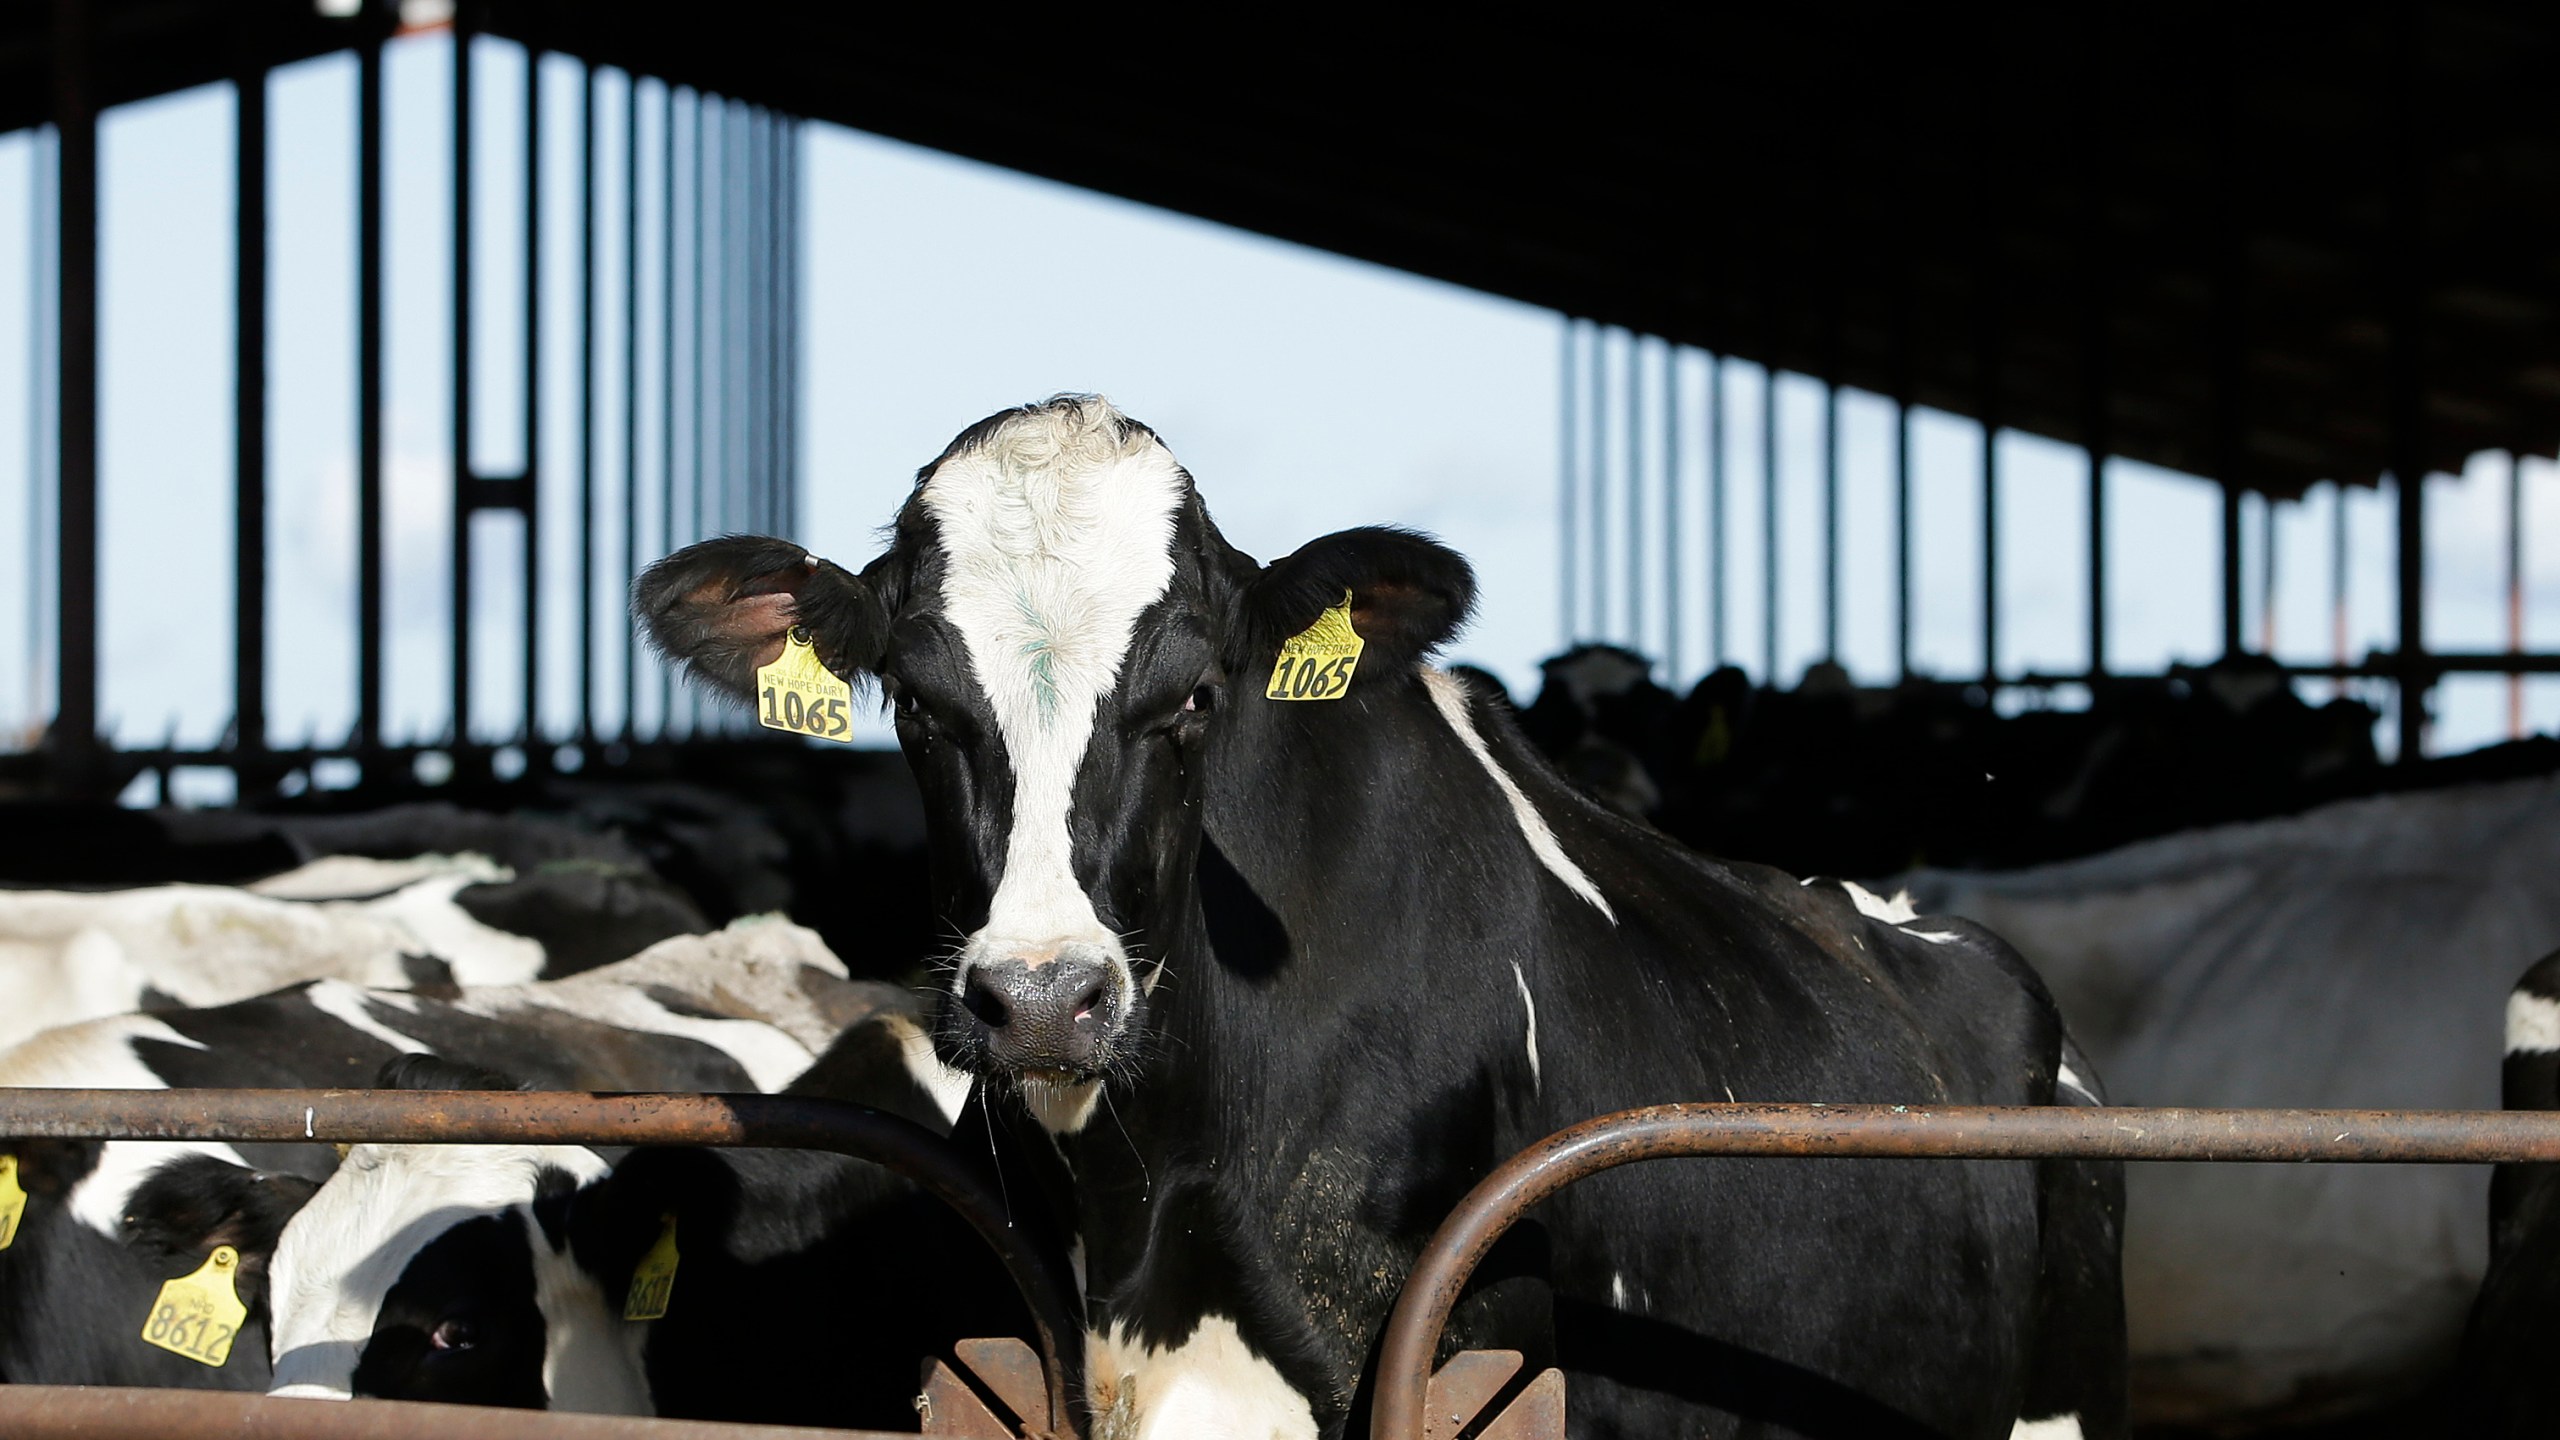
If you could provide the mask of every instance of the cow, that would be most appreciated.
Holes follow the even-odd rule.
[[[811,932],[771,919],[664,942],[624,962],[554,983],[426,993],[376,990],[324,979],[225,1006],[114,1016],[42,1033],[0,1054],[0,1085],[128,1089],[362,1086],[387,1065],[422,1056],[509,1070],[555,1088],[776,1090],[804,1070],[846,1024],[878,1008],[884,987],[853,982]],[[12,1382],[263,1389],[269,1381],[262,1287],[282,1227],[336,1165],[329,1145],[0,1140],[27,1200],[14,1240],[0,1252],[0,1376]],[[200,1268],[216,1246],[229,1244],[242,1257],[235,1287],[252,1314],[226,1360],[214,1367],[144,1344],[138,1337],[162,1283]]]
[[[1503,1157],[1590,1115],[1665,1100],[2069,1104],[2062,1022],[2032,972],[1990,933],[1856,889],[1703,858],[1589,800],[1535,754],[1502,706],[1428,663],[1469,614],[1474,577],[1461,557],[1412,531],[1349,529],[1264,567],[1222,539],[1188,475],[1152,431],[1094,397],[1062,396],[972,425],[921,472],[884,553],[857,574],[779,538],[726,536],[665,557],[639,579],[634,608],[659,650],[733,698],[800,643],[834,675],[877,680],[925,798],[936,907],[957,936],[935,1032],[940,1052],[1036,1119],[1070,1165],[1088,1290],[1087,1405],[1112,1438],[1343,1436],[1367,1407],[1360,1380],[1406,1269],[1443,1213]],[[1600,1176],[1547,1204],[1494,1255],[1451,1323],[1451,1344],[1514,1348],[1568,1370],[1577,1434],[2116,1436],[2124,1433],[2117,1168],[2093,1163],[1700,1162]]]
[[[2560,1338],[2560,1176],[2550,1164],[2509,1163],[2496,1166],[2490,1190],[2489,1263],[2469,1317],[2454,1392],[2460,1434],[2485,1440],[2518,1440],[2548,1435],[2560,1406],[2560,1388],[2549,1359]],[[2504,1107],[2511,1110],[2560,1111],[2560,952],[2537,961],[2517,982],[2505,1006]]]
[[[2498,1105],[2499,1020],[2519,971],[2560,945],[2560,778],[2544,776],[2347,800],[2305,814],[2149,840],[2088,859],[2001,873],[1915,872],[1900,877],[1922,906],[1975,919],[2015,942],[2045,977],[2122,1104],[2486,1109]],[[2488,1260],[2489,1175],[2477,1166],[2157,1165],[2131,1169],[2124,1266],[2135,1388],[2144,1421],[2215,1429],[2306,1424],[2386,1406],[2427,1405],[2448,1374]]]
[[[660,940],[706,928],[698,911],[650,877],[579,864],[522,876],[478,854],[387,859],[332,855],[242,886],[172,885],[101,892],[0,890],[0,987],[14,1002],[0,1018],[0,1046],[17,1042],[39,1030],[140,1009],[217,1006],[306,979],[333,978],[381,989],[420,984],[507,985],[559,978],[637,953]]]
[[[611,1164],[591,1150],[560,1146],[359,1145],[286,1227],[273,1256],[275,1394],[313,1398],[365,1397],[873,1429],[912,1426],[920,1362],[971,1336],[1029,1333],[1028,1315],[992,1251],[953,1213],[912,1184],[867,1163],[827,1154],[644,1147]],[[841,1036],[786,1092],[862,1103],[950,1133],[969,1082],[936,1062],[916,998],[891,990],[891,998]],[[384,1080],[402,1088],[513,1088],[507,1076],[421,1061]],[[656,1318],[634,1318],[626,1303],[651,1252],[664,1243],[677,1258]]]

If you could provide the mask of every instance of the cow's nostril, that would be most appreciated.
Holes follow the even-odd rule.
[[[1069,1007],[1070,1017],[1075,1020],[1086,1020],[1103,1007],[1110,992],[1109,975],[1105,972],[1094,977],[1078,990]]]
[[[1012,1020],[1012,1008],[1005,996],[983,971],[974,971],[967,982],[963,996],[963,1005],[983,1024],[991,1030],[1003,1030]]]

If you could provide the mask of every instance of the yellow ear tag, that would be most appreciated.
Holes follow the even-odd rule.
[[[790,630],[782,656],[755,671],[755,684],[759,697],[758,720],[764,727],[848,744],[852,743],[850,723],[851,685],[828,670],[816,655],[806,630],[796,625]]]
[[[664,1216],[661,1234],[636,1267],[627,1294],[622,1318],[633,1321],[661,1319],[666,1314],[679,1261],[675,1216]]]
[[[0,1155],[0,1250],[5,1250],[13,1243],[27,1203],[27,1197],[18,1179],[18,1157],[14,1155]]]
[[[1349,612],[1353,594],[1346,589],[1342,602],[1322,612],[1312,625],[1284,642],[1266,691],[1266,699],[1294,701],[1336,700],[1346,693],[1365,643],[1352,627]]]
[[[223,1367],[247,1310],[237,1297],[234,1281],[239,1262],[238,1251],[228,1245],[216,1247],[201,1268],[190,1275],[165,1282],[140,1337],[148,1343],[210,1367]]]

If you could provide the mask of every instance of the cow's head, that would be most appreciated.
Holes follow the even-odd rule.
[[[1178,462],[1153,432],[1094,397],[1068,396],[996,415],[966,430],[920,475],[887,551],[855,575],[787,541],[739,536],[699,544],[657,563],[639,581],[634,603],[654,643],[712,685],[752,701],[753,676],[800,630],[836,675],[877,677],[926,803],[938,909],[959,935],[936,1041],[952,1064],[1012,1083],[1052,1129],[1079,1127],[1101,1082],[1141,1053],[1146,999],[1164,972],[1164,943],[1190,905],[1210,748],[1233,706],[1257,704],[1281,644],[1351,593],[1363,675],[1400,676],[1463,621],[1473,589],[1464,561],[1427,539],[1395,530],[1354,530],[1320,540],[1266,569],[1223,541]]]
[[[574,1199],[608,1169],[596,1153],[575,1147],[496,1145],[357,1145],[285,1228],[273,1256],[270,1290],[274,1393],[319,1398],[369,1397],[618,1413],[649,1413],[637,1332],[602,1282],[579,1264],[567,1232]],[[514,1089],[508,1078],[415,1054],[392,1062],[376,1083],[388,1089]]]

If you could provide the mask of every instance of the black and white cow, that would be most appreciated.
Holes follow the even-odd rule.
[[[0,891],[0,989],[12,1002],[0,1018],[0,1046],[44,1029],[137,1010],[221,1005],[305,980],[331,978],[379,989],[430,983],[494,986],[560,978],[635,954],[657,941],[707,928],[699,912],[653,877],[584,864],[520,875],[475,853],[397,859],[331,855],[244,886],[168,885],[116,891]]]
[[[2551,1363],[2560,1341],[2560,1167],[2546,1164],[2497,1165],[2491,1185],[2489,1266],[2472,1309],[2454,1390],[2462,1435],[2490,1440],[2548,1436],[2560,1411],[2560,1368]],[[2507,1000],[2503,1106],[2512,1110],[2560,1111],[2560,953],[2539,961],[2520,978]]]
[[[673,1148],[637,1149],[615,1163],[572,1147],[360,1145],[286,1228],[272,1270],[276,1393],[317,1398],[368,1397],[876,1429],[911,1427],[921,1361],[975,1335],[1028,1334],[1028,1319],[1000,1264],[962,1220],[911,1184],[862,1161],[802,1152]],[[878,986],[889,997],[837,1041],[788,1091],[855,1101],[949,1132],[969,1082],[935,1061],[916,998]],[[679,1256],[663,1318],[625,1319],[624,1304],[642,1260],[669,1233]],[[425,1088],[508,1088],[508,1080],[438,1064],[416,1064],[386,1082]]]
[[[780,540],[734,537],[680,551],[643,576],[634,601],[657,645],[735,696],[798,627],[837,674],[878,677],[926,799],[940,913],[962,935],[937,1038],[947,1058],[1008,1088],[1059,1142],[1073,1169],[1088,1279],[1090,1405],[1112,1438],[1341,1436],[1367,1405],[1357,1386],[1407,1266],[1438,1219],[1495,1162],[1572,1121],[1664,1100],[2066,1103],[2064,1027],[2033,973],[1995,937],[1854,890],[1701,858],[1587,800],[1535,755],[1499,705],[1425,662],[1468,615],[1473,577],[1459,556],[1408,531],[1352,529],[1263,567],[1223,542],[1183,469],[1152,433],[1095,398],[1063,397],[980,422],[922,471],[887,552],[856,575]],[[1659,1164],[1597,1178],[1548,1203],[1490,1261],[1452,1323],[1452,1344],[1515,1347],[1568,1368],[1577,1435],[2076,1436],[2124,1434],[2119,1171],[2106,1165],[1823,1161]],[[1365,649],[1339,699],[1267,699],[1283,644],[1344,604]]]
[[[878,1008],[883,987],[845,980],[841,963],[806,929],[766,920],[665,942],[630,960],[558,982],[421,995],[322,980],[221,1007],[118,1016],[45,1032],[0,1054],[0,1085],[137,1089],[361,1086],[401,1057],[434,1056],[507,1070],[559,1089],[776,1090],[802,1072],[848,1022]],[[263,1389],[269,1383],[261,1287],[280,1228],[337,1162],[330,1145],[0,1140],[28,1196],[21,1228],[0,1257],[0,1377],[13,1382]],[[240,1291],[252,1318],[219,1369],[146,1345],[137,1337],[163,1281],[191,1273],[222,1243],[241,1252]]]

